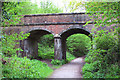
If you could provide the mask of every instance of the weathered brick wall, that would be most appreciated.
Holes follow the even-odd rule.
[[[32,15],[25,15],[22,19],[22,23],[24,23],[24,26],[20,25],[17,26],[21,26],[21,28],[22,26],[21,31],[24,31],[25,33],[30,31],[40,29],[48,31],[52,33],[53,35],[62,33],[65,30],[71,27],[72,26],[76,25],[80,26],[78,25],[83,25],[87,22],[86,21],[90,20],[88,16],[84,13],[63,13],[59,14],[48,14]],[[83,29],[85,29],[90,32],[91,28],[93,28],[93,24],[91,24],[87,26]]]
[[[80,26],[85,24],[86,22],[87,21],[91,19],[84,13],[59,13],[57,14],[44,14],[28,15],[24,15],[24,17],[20,20],[23,21],[19,24],[15,26],[12,26],[11,30],[12,29],[14,29],[13,27],[18,28],[22,30],[20,31],[24,31],[25,33],[30,31],[40,29],[48,31],[52,33],[53,34],[59,34],[63,32],[72,26],[78,25],[77,26],[81,25]],[[92,24],[88,24],[87,27],[86,25],[84,29],[89,32],[91,32],[91,30],[94,26],[94,24],[90,23]],[[109,27],[111,26],[107,27],[109,29],[112,27]],[[91,21],[93,21],[92,19]],[[24,24],[21,24],[22,23]]]
[[[58,34],[62,34],[62,32],[64,32],[70,28],[76,28],[76,27],[73,26],[77,26],[77,28],[81,28],[82,29],[87,30],[85,31],[91,32],[91,31],[94,26],[94,24],[90,23],[92,24],[89,24],[83,28],[82,26],[86,23],[86,21],[90,20],[88,16],[89,15],[87,15],[84,13],[60,13],[58,14],[45,14],[29,15],[23,15],[25,16],[21,19],[22,23],[23,23],[25,24],[21,24],[21,23],[15,26],[11,26],[11,28],[6,28],[8,32],[9,34],[9,32],[14,30],[17,32],[23,31],[25,33],[35,30],[44,30],[49,32],[53,34],[53,35]],[[106,28],[108,29],[112,28],[110,27],[110,26]],[[19,31],[17,31],[15,29],[15,28],[17,29],[18,27]],[[92,19],[91,21],[93,21]]]
[[[25,24],[34,23],[53,23],[58,22],[56,23],[65,22],[63,23],[68,22],[79,22],[88,21],[89,19],[89,17],[84,13],[64,13],[66,14],[63,13],[61,14],[48,14],[34,15],[25,15],[23,19],[22,20]]]

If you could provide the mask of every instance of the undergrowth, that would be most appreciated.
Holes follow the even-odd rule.
[[[48,66],[47,64],[37,60],[32,59],[34,60],[31,60],[26,57],[22,58],[15,56],[13,57],[3,57],[6,62],[6,63],[2,65],[3,69],[2,72],[4,73],[2,73],[4,78],[45,78],[50,75],[53,70],[49,67]]]
[[[66,41],[67,45],[67,51],[74,55],[74,56],[79,57],[86,55],[88,52],[88,48],[92,45],[90,43],[91,39],[87,36],[83,34],[73,34],[75,35],[71,35],[71,36],[67,38],[67,43]]]
[[[96,45],[96,48],[90,50],[85,59],[86,64],[84,66],[82,69],[84,79],[85,78],[120,78],[120,72],[119,59],[118,44],[116,40],[112,35],[106,34],[107,35],[103,35],[100,37],[96,37],[98,38],[94,40],[97,40],[95,41]]]

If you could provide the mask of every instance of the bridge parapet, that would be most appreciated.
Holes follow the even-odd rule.
[[[86,21],[90,20],[90,19],[87,14],[83,13],[57,13],[59,14],[55,13],[57,14],[44,14],[30,15],[24,15],[23,19],[22,17],[22,22],[25,24],[46,24],[44,25],[49,24],[49,25],[52,24],[70,24],[71,22],[71,24],[75,23],[73,24],[77,23],[76,24],[82,23],[86,23]]]

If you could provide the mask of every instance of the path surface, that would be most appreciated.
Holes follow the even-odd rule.
[[[54,71],[53,74],[48,78],[82,78],[82,73],[81,75],[82,71],[83,70],[81,70],[84,64],[85,64],[84,59],[84,57],[81,57],[77,58],[73,60],[69,63],[62,66]]]

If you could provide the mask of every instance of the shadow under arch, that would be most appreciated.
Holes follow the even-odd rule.
[[[35,27],[33,28],[32,28],[25,32],[26,33],[30,33],[34,31],[38,31],[38,30],[47,32],[47,33],[55,35],[54,34],[53,32],[48,30],[41,27]]]
[[[88,35],[86,36],[90,37],[91,41],[92,39],[92,34],[91,36],[90,32],[83,28],[79,27],[72,27],[68,29],[59,34],[61,36],[62,50],[62,59],[65,59],[66,61],[66,39],[70,36],[74,34],[79,34],[77,33]]]
[[[42,37],[44,35],[48,34],[52,34],[54,36],[53,32],[50,31],[42,28],[32,28],[25,32],[26,33],[30,33],[30,34],[28,38],[22,41],[21,49],[22,48],[23,49],[22,56],[26,56],[30,58],[32,57],[36,58],[38,55],[38,41],[41,41],[39,40],[41,36]]]

